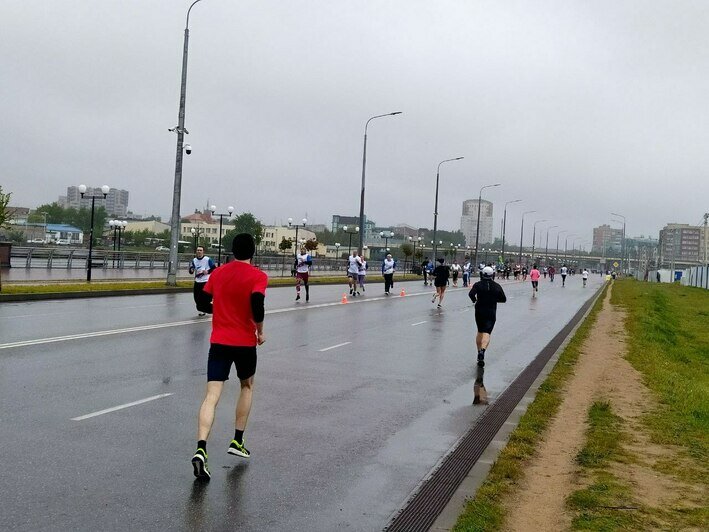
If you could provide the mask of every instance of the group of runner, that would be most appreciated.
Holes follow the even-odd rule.
[[[251,264],[256,248],[253,236],[242,232],[233,239],[232,252],[235,260],[217,268],[201,247],[197,248],[195,257],[191,262],[189,271],[195,275],[193,295],[199,315],[213,314],[207,366],[207,388],[198,413],[197,448],[191,460],[194,476],[203,481],[212,478],[208,466],[207,441],[214,422],[216,408],[233,364],[240,382],[240,391],[236,405],[234,437],[227,446],[227,453],[249,459],[251,452],[246,448],[244,435],[252,404],[253,386],[257,360],[256,347],[265,343],[263,325],[265,313],[264,303],[268,279],[266,274]],[[485,365],[485,356],[496,321],[497,304],[506,302],[506,296],[500,284],[495,281],[495,269],[489,264],[480,270],[480,280],[473,284],[468,294],[475,307],[478,376],[475,382],[475,405],[481,401],[478,391],[482,383],[482,369]],[[471,274],[471,264],[467,258],[462,268],[455,259],[449,267],[444,258],[439,258],[435,267],[427,259],[424,263],[424,284],[428,285],[430,279],[436,290],[432,300],[440,309],[451,277],[455,288],[461,271],[463,275],[463,286],[467,288]],[[348,280],[351,295],[355,297],[364,291],[367,262],[363,255],[354,251],[348,259]],[[302,248],[296,256],[296,301],[301,299],[301,286],[305,287],[305,300],[309,300],[309,275],[312,259],[306,248]],[[382,262],[381,270],[385,284],[385,294],[389,294],[394,284],[393,278],[397,263],[388,253]],[[535,263],[529,272],[534,298],[537,294],[541,273]],[[569,270],[564,264],[560,271],[563,287]],[[585,287],[589,272],[584,269],[582,274]],[[549,267],[547,272],[553,282],[553,267]]]

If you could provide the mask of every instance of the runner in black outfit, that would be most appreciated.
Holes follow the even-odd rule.
[[[506,302],[506,297],[501,286],[492,279],[494,272],[493,268],[489,267],[485,267],[482,271],[482,279],[474,284],[468,295],[475,305],[475,318],[478,332],[476,336],[476,344],[478,352],[478,367],[484,367],[484,359],[485,351],[489,344],[490,339],[490,335],[495,325],[497,304]]]

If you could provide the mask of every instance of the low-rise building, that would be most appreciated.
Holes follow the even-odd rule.
[[[258,247],[259,253],[282,253],[278,246],[284,238],[293,242],[296,238],[296,226],[263,226],[263,235]],[[298,226],[297,235],[298,240],[315,240],[316,236],[314,232],[308,229]],[[295,253],[295,248],[291,247],[290,251]]]

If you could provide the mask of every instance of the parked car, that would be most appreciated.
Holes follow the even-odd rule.
[[[168,247],[162,246],[158,246],[154,249],[157,251],[170,251],[170,248]]]
[[[44,244],[45,242],[45,240],[40,238],[37,238],[33,239],[27,240],[27,243],[36,244]]]
[[[57,245],[70,245],[70,240],[68,239],[58,239],[56,242]]]

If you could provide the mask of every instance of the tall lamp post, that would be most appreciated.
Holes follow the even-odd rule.
[[[524,220],[524,216],[527,214],[535,213],[537,211],[533,210],[531,211],[527,211],[522,213],[521,224],[520,248],[519,253],[519,264],[521,268],[522,260],[522,254],[523,240]]]
[[[567,233],[567,230],[557,231],[556,242],[556,246],[555,261],[558,266],[559,262],[559,238],[561,234],[563,234]]]
[[[394,112],[375,116],[368,119],[365,125],[363,149],[362,174],[359,220],[359,226],[365,229],[364,214],[365,192],[366,157],[367,145],[367,132],[369,123],[374,119],[402,114],[402,112]],[[360,234],[358,247],[359,251],[362,251],[364,243],[364,230]]]
[[[537,223],[545,222],[548,220],[544,219],[542,220],[538,220],[534,222],[533,227],[533,242],[531,258],[531,261],[534,265],[535,259],[535,254],[536,232],[536,227]]]
[[[91,199],[91,212],[90,223],[89,246],[89,250],[87,270],[87,282],[91,282],[92,268],[93,235],[94,231],[94,221],[95,199],[105,199],[111,188],[107,185],[103,185],[101,188],[102,195],[98,195],[93,194],[86,197]],[[82,184],[78,186],[81,198],[84,198],[87,190],[86,185]]]
[[[228,206],[227,213],[216,213],[217,209],[215,205],[211,205],[210,208],[213,216],[219,216],[219,221],[218,258],[217,266],[221,266],[222,242],[222,235],[223,219],[226,215],[226,217],[230,218],[234,210],[234,206]]]
[[[112,263],[115,268],[115,260],[116,244],[118,244],[118,250],[120,253],[121,239],[121,231],[124,230],[127,225],[127,221],[113,220],[109,220],[109,226],[113,231],[113,244],[114,258]],[[121,263],[120,258],[119,259],[119,268]]]
[[[347,226],[343,226],[343,231],[348,234],[349,234],[348,257],[352,256],[351,255],[351,251],[352,235],[359,233],[361,227],[357,226],[353,229],[355,230],[348,230]]]
[[[341,245],[339,242],[337,242],[334,244],[336,248],[336,258],[338,259],[340,258],[339,253],[339,249]]]
[[[547,227],[546,232],[546,241],[545,256],[545,260],[544,262],[545,266],[548,266],[549,257],[548,255],[549,231],[550,229],[559,227],[558,225],[555,225]]]
[[[441,161],[438,165],[436,179],[435,197],[434,210],[434,226],[433,230],[432,251],[433,256],[432,259],[435,263],[436,257],[436,251],[437,247],[435,243],[436,242],[437,228],[438,205],[439,187],[439,183],[440,169],[441,165],[447,162],[457,161],[465,158],[463,157],[458,157],[456,158],[448,159]]]
[[[501,185],[501,183],[496,183],[498,184],[493,184],[485,185],[480,189],[478,201],[477,220],[476,229],[475,252],[475,263],[477,266],[479,235],[480,215],[481,205],[481,201],[482,191],[487,188],[496,187]]]
[[[191,233],[193,237],[193,251],[196,255],[196,250],[198,246],[198,242],[203,233],[203,229],[198,225],[197,228],[193,227],[190,230]]]
[[[505,261],[505,246],[506,224],[506,217],[507,205],[514,203],[521,202],[521,199],[517,199],[505,203],[504,210],[503,219],[502,242],[502,246],[501,253],[503,260],[503,264]]]
[[[295,244],[296,244],[294,252],[294,256],[297,258],[299,250],[298,247],[300,244],[298,238],[298,233],[300,226],[305,227],[307,223],[307,218],[303,218],[301,221],[301,224],[295,224],[295,232],[296,230],[295,238]],[[288,224],[289,228],[293,228],[293,219],[288,217]]]
[[[622,264],[623,266],[622,271],[627,274],[626,261],[626,217],[620,214],[615,213],[611,213],[611,215],[619,217],[623,219],[622,245],[621,246]]]
[[[386,232],[382,231],[379,233],[380,237],[385,239],[385,254],[389,251],[388,244],[388,239],[394,237],[394,233],[390,231]]]
[[[576,235],[572,233],[573,234],[568,234],[565,236],[564,255],[564,261],[565,263],[568,259],[567,254],[567,248],[568,238],[571,237],[575,237]]]
[[[177,133],[176,159],[171,220],[171,233],[167,285],[176,287],[177,277],[178,247],[180,223],[180,211],[182,168],[184,134],[188,133],[184,126],[185,116],[186,87],[189,31],[189,17],[192,7],[201,0],[195,0],[190,6],[187,13],[184,35],[180,98],[178,116],[178,125],[168,130]]]

